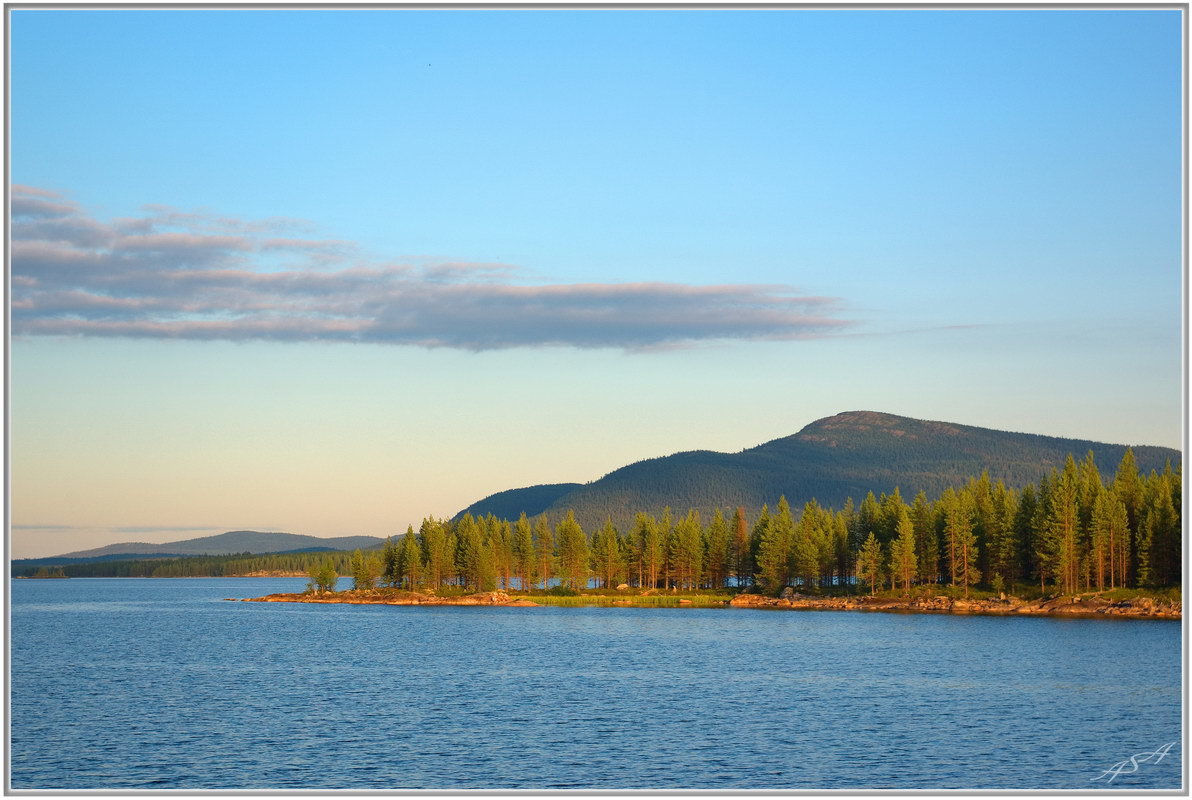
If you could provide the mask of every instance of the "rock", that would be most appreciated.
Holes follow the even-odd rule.
[[[758,606],[768,604],[770,599],[757,594],[739,594],[730,601],[729,606]]]
[[[621,583],[616,587],[618,591],[625,591],[629,589],[629,585],[625,583]]]
[[[691,605],[692,601],[688,599],[684,598],[680,598],[679,600],[679,604],[682,605]]]

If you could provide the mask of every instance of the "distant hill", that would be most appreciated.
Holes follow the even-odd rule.
[[[536,516],[549,508],[561,498],[573,491],[582,488],[584,484],[574,483],[536,485],[520,489],[507,490],[491,495],[458,513],[457,518],[466,513],[483,516],[491,513],[501,519],[517,519],[523,512],[530,516]]]
[[[611,517],[618,526],[628,525],[637,510],[658,513],[667,505],[677,514],[694,507],[706,518],[715,508],[732,509],[743,505],[750,513],[785,496],[795,510],[812,498],[839,509],[850,496],[858,503],[870,490],[879,495],[898,487],[907,501],[922,489],[932,499],[944,490],[988,470],[991,479],[1015,487],[1035,482],[1054,467],[1062,467],[1069,452],[1079,459],[1091,450],[1103,475],[1112,476],[1126,449],[1126,445],[1008,432],[951,423],[921,420],[870,411],[853,411],[814,421],[797,433],[736,453],[693,451],[645,460],[620,468],[589,484],[560,484],[504,491],[482,500],[459,512],[515,519],[523,510],[529,515],[545,512],[554,518],[572,508],[586,530]],[[1167,460],[1178,467],[1182,454],[1171,448],[1141,446],[1132,448],[1140,471],[1162,470]],[[547,488],[560,490],[552,500]]]
[[[383,539],[370,536],[357,536],[326,538],[280,532],[232,531],[216,535],[160,544],[137,542],[119,543],[89,550],[73,552],[49,558],[35,560],[57,564],[115,557],[124,558],[146,556],[152,557],[194,555],[221,555],[247,552],[257,554],[317,550],[347,550],[376,548],[383,544]]]

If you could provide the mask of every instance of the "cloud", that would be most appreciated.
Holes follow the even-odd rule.
[[[15,185],[11,198],[12,320],[14,335],[38,335],[212,340],[345,341],[481,350],[544,346],[657,350],[715,340],[793,340],[831,335],[848,329],[836,298],[807,296],[788,286],[745,284],[704,286],[676,283],[531,283],[516,265],[484,263],[380,263],[364,258],[352,242],[311,237],[309,224],[282,218],[253,221],[157,206],[145,206],[143,216],[100,222],[65,197],[45,189]]]

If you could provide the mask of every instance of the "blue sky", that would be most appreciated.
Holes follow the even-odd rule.
[[[1128,443],[1180,446],[1181,18],[1175,10],[311,11],[275,10],[11,10],[11,165],[13,208],[12,448],[14,555],[48,554],[138,537],[158,541],[247,526],[323,535],[394,533],[427,514],[446,515],[493,491],[531,483],[589,480],[634,459],[694,448],[735,450],[793,432],[819,416],[862,408],[1006,429]]]

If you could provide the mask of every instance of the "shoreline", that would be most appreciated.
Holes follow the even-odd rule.
[[[1114,602],[1094,595],[1063,596],[1026,601],[1017,598],[970,600],[936,597],[895,599],[866,596],[854,597],[814,597],[792,594],[782,598],[743,593],[722,601],[697,603],[680,596],[673,605],[661,606],[656,602],[646,602],[645,598],[659,595],[628,595],[624,596],[582,595],[567,598],[567,603],[538,602],[526,596],[500,591],[448,596],[420,592],[368,591],[345,590],[331,593],[282,593],[253,598],[224,598],[230,601],[401,605],[538,607],[551,605],[617,607],[746,608],[779,610],[846,611],[1006,616],[1034,616],[1084,618],[1181,620],[1181,603],[1157,601],[1146,597]]]

